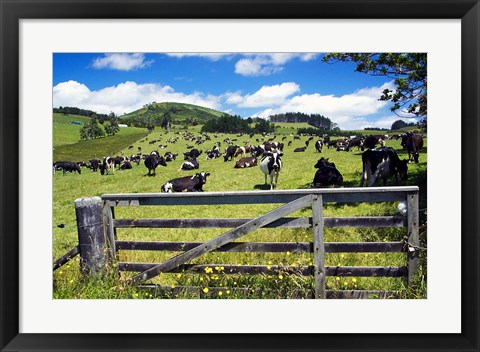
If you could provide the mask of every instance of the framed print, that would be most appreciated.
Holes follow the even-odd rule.
[[[478,350],[478,209],[479,27],[480,6],[478,1],[337,1],[278,2],[202,1],[165,2],[105,1],[14,2],[2,0],[1,79],[2,162],[1,183],[1,349],[7,351],[40,350],[253,350]],[[401,100],[407,93],[395,95],[392,85],[405,83],[376,77],[375,84],[354,85],[352,76],[307,71],[314,58],[338,71],[338,62],[366,58],[360,53],[370,53],[384,62],[401,53],[415,61],[417,72],[425,72],[410,93],[416,97],[415,104],[391,110],[425,117],[424,127],[419,120],[388,120],[379,108],[376,116],[386,123],[419,129],[404,141],[381,139],[401,150],[400,143],[413,153],[410,171],[424,166],[424,184],[427,189],[426,141],[417,166],[418,154],[408,146],[423,147],[413,139],[426,129],[426,89],[428,61],[428,149],[428,209],[418,209],[413,188],[406,190],[407,198],[380,220],[409,229],[407,239],[369,237],[370,247],[404,250],[409,270],[418,266],[414,253],[427,248],[417,241],[418,211],[423,211],[431,233],[428,242],[428,280],[416,282],[426,287],[407,287],[400,299],[360,299],[355,273],[413,278],[412,273],[387,262],[357,269],[353,257],[327,257],[317,248],[323,248],[323,226],[334,222],[355,220],[322,217],[323,201],[350,203],[348,196],[337,196],[338,189],[327,189],[310,196],[312,184],[292,183],[288,190],[275,190],[278,184],[300,178],[301,170],[288,170],[267,182],[267,174],[280,173],[278,145],[265,155],[272,165],[264,165],[265,183],[247,177],[241,182],[248,183],[240,200],[221,187],[233,180],[226,138],[211,137],[225,143],[225,161],[190,178],[186,186],[173,176],[208,160],[191,154],[204,141],[175,128],[175,111],[188,108],[178,103],[169,114],[157,112],[159,103],[177,100],[205,107],[183,121],[186,132],[209,114],[219,114],[230,126],[238,122],[233,115],[256,116],[249,124],[263,131],[249,138],[271,138],[269,122],[278,121],[286,142],[289,134],[298,154],[284,155],[285,166],[313,151],[308,127],[297,141],[283,118],[295,108],[324,123],[331,121],[304,106],[325,107],[324,100],[334,101],[330,115],[348,131],[374,123],[362,109]],[[85,273],[95,272],[103,260],[115,255],[115,246],[124,250],[141,245],[150,252],[159,242],[134,242],[115,230],[134,227],[212,227],[200,212],[205,202],[201,193],[168,194],[172,189],[201,191],[202,184],[212,201],[217,200],[211,190],[222,192],[220,209],[240,202],[288,204],[264,211],[255,221],[251,207],[229,217],[209,214],[215,223],[229,229],[200,246],[194,242],[181,244],[191,248],[159,265],[139,254],[135,263],[125,260],[117,264],[120,270],[134,269],[143,274],[119,277],[137,283],[184,264],[204,254],[263,226],[287,220],[289,214],[311,212],[304,227],[321,225],[311,243],[296,237],[293,244],[273,243],[268,246],[284,246],[287,257],[303,250],[312,254],[312,261],[292,263],[302,269],[321,268],[311,276],[305,298],[337,298],[336,287],[351,299],[277,299],[252,292],[253,299],[226,299],[234,280],[216,282],[217,286],[196,282],[200,298],[172,296],[189,285],[179,268],[163,288],[175,299],[156,299],[116,284],[105,292],[89,294],[89,282],[51,272],[67,263],[70,257],[82,252],[79,262]],[[128,139],[121,154],[135,154],[150,172],[164,173],[170,177],[145,177],[139,168],[133,186],[125,176],[129,171],[115,170],[113,157],[98,158],[99,176],[88,180],[104,185],[100,193],[78,194],[73,191],[74,180],[92,176],[93,164],[70,163],[64,147],[71,131],[88,143],[98,120],[106,142],[115,134]],[[179,225],[151,210],[143,220],[136,212],[129,220],[123,207],[180,201],[196,207]],[[176,168],[165,172],[167,155],[141,155],[152,143],[159,149],[175,143],[185,133],[186,161],[168,161]],[[346,173],[333,184],[356,188],[357,177],[374,177],[366,171],[348,171],[340,156],[333,165],[325,159],[314,167],[326,167],[331,174]],[[269,262],[262,267],[239,257],[250,269],[274,278],[272,285],[281,286],[287,281],[288,271]],[[363,189],[351,199],[362,202],[375,197],[375,202],[399,201],[383,188]],[[91,235],[99,224],[107,242],[116,244],[87,258],[83,245],[96,252]],[[167,132],[140,135],[139,118],[143,114],[151,116]],[[366,153],[345,154],[357,136],[348,136],[323,155],[354,155],[359,161]],[[401,180],[402,172],[393,155],[386,154],[376,167],[384,173],[386,163]],[[213,283],[223,267],[200,265],[200,273]],[[317,80],[344,87],[335,91],[316,91]],[[366,298],[389,298],[370,286]],[[76,220],[57,209],[60,202],[76,214]],[[334,240],[324,248],[326,252],[347,246]],[[82,216],[84,207],[96,207],[96,217]],[[252,76],[263,77],[251,91],[246,88]],[[215,125],[210,131],[202,130],[202,137],[226,127]],[[153,72],[155,61],[162,62],[162,71]],[[81,231],[88,231],[88,239],[83,243]],[[171,147],[174,154],[184,152],[180,147]],[[365,64],[350,69],[365,72]],[[244,135],[235,130],[236,138],[243,141]],[[65,140],[57,141],[59,127]],[[305,218],[294,218],[293,228]],[[210,84],[206,89],[192,81]],[[228,270],[245,270],[232,264]],[[258,201],[258,193],[269,201]],[[364,169],[373,162],[362,161]],[[304,289],[294,278],[290,282]],[[229,171],[219,172],[227,163]],[[73,287],[83,295],[68,291]]]

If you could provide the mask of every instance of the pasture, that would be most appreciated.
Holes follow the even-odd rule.
[[[87,160],[95,158],[102,158],[103,156],[117,153],[125,146],[127,146],[147,135],[147,129],[131,127],[125,128],[120,128],[119,133],[111,137],[105,137],[92,140],[80,140],[80,136],[79,132],[83,125],[75,124],[71,123],[77,121],[83,123],[91,119],[84,116],[57,113],[53,113],[53,161],[74,161]]]
[[[83,168],[81,175],[68,173],[65,177],[60,171],[53,176],[53,261],[78,244],[74,200],[81,197],[98,196],[109,193],[151,193],[160,192],[160,187],[170,179],[205,171],[210,173],[203,191],[265,190],[264,177],[258,166],[245,169],[233,169],[235,161],[224,162],[223,157],[212,160],[205,160],[205,152],[199,157],[200,169],[192,171],[179,171],[187,143],[174,129],[169,134],[156,129],[144,142],[142,136],[137,137],[136,141],[117,144],[114,152],[105,149],[104,155],[118,155],[122,148],[126,155],[135,154],[140,146],[144,155],[158,149],[161,155],[168,151],[179,154],[176,160],[168,163],[168,167],[158,166],[155,177],[143,176],[148,172],[142,161],[139,166],[133,163],[133,170],[115,171],[115,175],[105,175]],[[305,153],[293,153],[294,148],[305,146],[306,136],[297,141],[287,134],[283,158],[283,168],[278,179],[278,189],[309,189],[316,170],[313,166],[320,157],[329,158],[343,175],[345,187],[357,187],[361,178],[361,151],[338,152],[333,148],[324,148],[321,154],[315,151],[313,139]],[[257,298],[281,298],[291,288],[307,289],[312,287],[314,279],[289,274],[275,276],[253,275],[224,275],[219,271],[202,275],[176,274],[163,274],[152,281],[173,287],[197,285],[203,287],[234,287],[238,286],[255,288],[250,297]],[[79,265],[78,258],[54,272],[54,298],[156,298],[155,294],[121,284],[129,274],[117,274],[113,267],[111,273],[100,279],[86,279],[79,276]],[[194,218],[207,217],[254,217],[274,208],[272,204],[236,206],[198,206],[193,211],[191,207],[135,207],[118,210],[117,217]],[[413,288],[407,288],[403,278],[353,278],[327,277],[327,287],[334,289],[362,289],[399,291],[404,298],[426,298],[426,271],[420,270],[418,281]],[[289,253],[283,254],[263,253],[212,253],[198,259],[194,263],[222,263],[284,265],[311,265],[312,257],[309,253]],[[220,229],[119,229],[118,238],[124,240],[204,241],[222,233]],[[326,265],[404,265],[404,253],[328,253],[325,259]],[[401,240],[404,234],[401,229],[325,229],[325,241],[380,241]],[[326,206],[325,216],[398,215],[395,203],[353,204]],[[311,239],[311,231],[299,229],[260,229],[249,235],[241,241],[307,241]],[[420,154],[420,164],[409,164],[409,180],[400,181],[398,185],[418,185],[420,189],[420,209],[426,209],[426,193],[427,147]],[[168,259],[176,253],[143,251],[139,252],[119,252],[120,260],[150,263]],[[258,144],[259,134],[253,137],[219,134],[217,138],[210,134],[212,140],[196,147],[201,150],[211,149],[216,141],[222,142],[222,153],[227,145],[222,141],[228,136],[241,146],[247,138],[251,144]],[[92,152],[93,145],[79,145],[69,161],[81,161],[81,156]],[[387,145],[395,148],[401,159],[407,158],[398,141],[387,141]],[[226,289],[220,298],[238,298]],[[180,137],[175,144],[166,143],[167,138]],[[172,294],[172,298],[190,298],[185,294]],[[168,144],[167,149],[159,150],[157,144]],[[97,155],[104,146],[95,146]],[[130,143],[134,147],[127,152]],[[154,144],[148,142],[161,139]],[[281,140],[282,135],[278,135],[277,140]],[[286,145],[291,140],[291,147]]]

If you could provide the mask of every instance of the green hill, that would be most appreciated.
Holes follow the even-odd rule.
[[[145,105],[143,108],[121,116],[119,118],[124,123],[131,123],[135,121],[147,121],[156,125],[160,125],[165,114],[168,113],[175,123],[181,123],[187,120],[194,120],[201,124],[202,124],[209,119],[215,117],[219,117],[224,113],[216,110],[204,107],[190,104],[171,102],[165,102],[161,103],[153,103]]]
[[[112,155],[117,153],[148,134],[147,130],[143,128],[127,127],[129,128],[120,128],[119,133],[114,136],[105,137],[92,140],[84,141],[80,140],[80,130],[85,122],[91,119],[88,117],[70,114],[53,113],[53,161],[74,161],[87,160],[93,158],[98,158],[107,155]]]
[[[80,136],[79,132],[83,125],[87,121],[91,119],[84,116],[68,114],[58,113],[53,113],[53,146],[55,147],[72,144],[77,142],[80,140]]]

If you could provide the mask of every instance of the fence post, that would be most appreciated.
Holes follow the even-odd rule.
[[[324,233],[323,203],[323,198],[321,194],[312,195],[312,209],[313,231],[314,266],[315,290],[315,298],[326,298],[325,279],[325,268],[324,264],[325,260]]]
[[[420,246],[419,245],[419,213],[418,196],[418,192],[413,193],[407,193],[407,209],[408,231],[408,243],[416,247]],[[418,250],[409,247],[407,252],[408,264],[408,285],[411,285],[416,274],[419,268],[419,254]]]
[[[107,244],[104,231],[102,211],[102,201],[100,197],[90,197],[86,198],[79,198],[74,201],[77,224],[80,255],[81,256],[80,263],[81,270],[85,273],[92,275],[98,272],[103,271],[107,262],[106,251],[107,253]]]

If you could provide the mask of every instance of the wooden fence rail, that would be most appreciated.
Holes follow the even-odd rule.
[[[325,280],[327,276],[407,277],[410,283],[418,269],[418,253],[415,249],[418,245],[418,187],[402,187],[354,188],[262,191],[216,192],[159,194],[106,194],[99,197],[75,200],[79,229],[79,250],[84,268],[96,270],[108,259],[113,261],[118,251],[142,250],[155,251],[175,251],[180,253],[162,263],[143,263],[117,262],[118,270],[137,272],[131,279],[133,284],[148,286],[147,281],[164,272],[175,273],[185,271],[192,273],[204,273],[206,268],[224,267],[224,274],[274,274],[282,271],[315,277],[315,289],[312,295],[316,298],[367,297],[370,295],[358,292],[351,295],[326,289]],[[253,218],[168,218],[164,219],[140,218],[115,218],[115,207],[146,206],[179,206],[228,205],[250,204],[283,204],[263,215]],[[259,265],[193,264],[189,262],[211,252],[270,252],[313,253],[313,266],[287,267]],[[132,228],[158,229],[163,228],[183,229],[194,228],[210,228],[227,229],[225,232],[205,242],[181,242],[119,241],[116,236],[117,229],[128,229]],[[406,252],[406,265],[398,267],[367,267],[325,266],[325,253],[336,253],[341,252]],[[324,205],[329,203],[392,202],[403,201],[407,206],[407,216],[327,217],[323,215]],[[359,228],[403,227],[407,229],[403,242],[324,242],[324,228]],[[312,242],[240,242],[234,241],[260,228],[291,228],[310,229],[312,233]],[[311,207],[311,217],[289,217],[288,215],[306,207]],[[94,216],[90,213],[94,207],[100,213]],[[104,231],[98,231],[100,217]],[[84,234],[103,237],[101,239],[91,238]],[[102,256],[98,245],[105,245]],[[390,295],[379,293],[381,297]],[[87,206],[89,210],[81,212]]]

